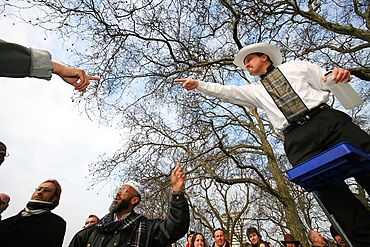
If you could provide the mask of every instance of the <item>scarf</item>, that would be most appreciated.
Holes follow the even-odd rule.
[[[100,221],[96,223],[95,227],[97,228],[99,232],[105,233],[109,233],[113,234],[114,232],[119,231],[126,229],[130,229],[132,233],[131,234],[125,246],[138,247],[143,247],[145,243],[145,224],[144,220],[147,219],[145,216],[135,213],[137,212],[132,211],[128,216],[118,221],[114,221],[114,214],[110,213],[103,217]]]
[[[27,217],[29,216],[42,214],[50,212],[53,208],[55,208],[54,204],[52,202],[40,201],[34,200],[30,200],[27,204],[25,208],[21,211],[21,217]]]

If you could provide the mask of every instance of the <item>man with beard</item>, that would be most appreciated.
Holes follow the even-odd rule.
[[[71,247],[83,247],[87,246],[94,247],[117,246],[135,247],[166,246],[176,241],[185,235],[189,226],[189,207],[183,191],[185,176],[179,164],[177,164],[171,176],[173,194],[168,218],[163,220],[159,219],[149,219],[142,215],[135,212],[134,208],[140,203],[142,191],[141,187],[136,181],[130,181],[123,184],[117,192],[109,210],[110,212],[95,224],[76,233],[69,245]]]
[[[0,245],[3,247],[27,247],[31,246],[44,247],[62,247],[64,237],[66,229],[66,222],[58,215],[51,213],[51,210],[58,206],[61,193],[61,187],[57,180],[49,179],[44,182],[38,187],[36,189],[26,207],[18,214],[4,220],[0,221]]]

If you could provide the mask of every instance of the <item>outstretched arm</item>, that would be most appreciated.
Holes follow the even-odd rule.
[[[183,87],[187,90],[192,90],[198,88],[199,84],[199,81],[189,78],[183,78],[179,79],[175,79],[174,81],[176,82],[183,83]]]
[[[100,80],[100,78],[88,75],[81,69],[69,67],[52,61],[51,59],[51,55],[48,51],[34,48],[27,48],[21,45],[13,43],[10,43],[0,39],[0,77],[11,77],[15,78],[28,77],[33,77],[47,80],[51,80],[52,73],[57,74],[66,82],[75,87],[77,91],[85,92],[87,87],[90,83],[89,80]]]
[[[177,163],[171,175],[171,181],[172,185],[173,193],[171,201],[169,213],[168,217],[164,220],[152,220],[152,226],[148,225],[147,234],[149,234],[150,238],[147,242],[152,243],[148,246],[166,246],[170,244],[175,242],[184,236],[188,230],[190,221],[189,208],[187,201],[184,194],[183,189],[185,178],[185,174],[181,168],[179,163]]]
[[[90,80],[100,80],[100,78],[99,77],[87,75],[84,70],[76,68],[69,67],[52,61],[53,67],[52,73],[59,75],[65,82],[75,87],[75,89],[81,92],[85,92],[87,87],[90,83]]]

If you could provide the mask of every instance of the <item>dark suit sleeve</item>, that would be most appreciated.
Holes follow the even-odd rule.
[[[31,48],[27,48],[18,44],[6,42],[0,39],[0,77],[11,77],[15,78],[28,77],[32,77],[44,79],[49,80],[51,79],[53,66],[52,65],[51,56],[48,51]]]
[[[45,229],[45,232],[48,232],[47,236],[45,233],[45,239],[46,237],[45,244],[42,246],[57,247],[62,247],[66,230],[66,223],[63,219],[59,217],[56,217],[50,221],[54,223],[49,225],[49,229]]]
[[[31,62],[31,55],[30,50],[23,46],[2,41],[0,43],[0,75],[7,77],[25,77],[29,76],[30,72]]]
[[[185,197],[184,193],[177,193],[175,192],[172,197],[169,214],[165,220],[150,220],[153,224],[149,227],[147,234],[150,234],[149,239],[147,239],[148,246],[166,246],[176,241],[181,238],[187,233],[189,226],[190,221],[189,208],[188,203]]]

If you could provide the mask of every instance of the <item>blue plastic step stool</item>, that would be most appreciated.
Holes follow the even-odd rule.
[[[370,170],[370,154],[359,148],[349,143],[343,142],[329,149],[298,165],[287,171],[287,174],[290,180],[295,183],[306,189],[308,192],[324,188],[336,182],[341,181],[360,173],[364,171]]]
[[[359,148],[349,143],[344,142],[338,144],[331,148],[298,165],[287,171],[287,174],[290,180],[304,188],[309,192],[313,191],[315,197],[321,207],[334,227],[342,237],[347,246],[353,246],[346,235],[333,216],[326,209],[322,203],[317,192],[315,191],[322,189],[339,181],[341,181],[354,176],[364,171],[370,170],[370,154]]]

